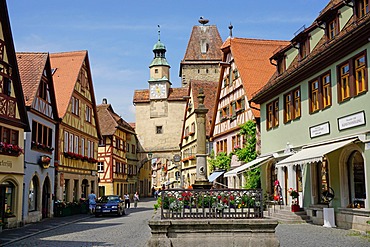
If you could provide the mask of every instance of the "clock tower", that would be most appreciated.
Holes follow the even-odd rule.
[[[150,98],[151,100],[160,99],[167,99],[168,97],[169,89],[171,85],[170,80],[170,73],[169,75],[170,66],[167,61],[165,55],[166,51],[166,47],[160,40],[160,30],[158,30],[158,39],[157,43],[153,47],[154,58],[149,66],[150,70],[150,78],[148,82],[149,84]]]

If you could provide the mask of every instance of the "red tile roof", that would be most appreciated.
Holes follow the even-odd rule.
[[[80,70],[87,55],[87,51],[76,51],[74,52],[67,52],[50,54],[51,68],[56,69],[53,75],[53,79],[55,88],[58,110],[60,118],[63,118],[67,110],[75,85],[77,81]]]
[[[32,103],[37,93],[38,89],[42,76],[43,71],[46,65],[46,62],[48,57],[48,53],[35,53],[17,52],[16,54],[21,80],[25,101],[26,106],[31,106]]]
[[[230,49],[242,80],[244,89],[248,100],[251,99],[252,95],[267,83],[276,70],[276,67],[270,64],[269,58],[272,56],[274,51],[289,44],[290,43],[287,41],[267,40],[240,38],[229,38],[223,43],[222,49],[225,53],[224,57],[229,49]],[[259,111],[253,110],[255,117],[259,117]],[[260,106],[254,105],[255,108]],[[222,61],[226,61],[225,57]]]
[[[117,114],[115,113],[111,104],[99,104],[101,105],[97,105],[97,113],[99,120],[101,132],[102,135],[113,135],[118,128],[125,131],[130,132],[135,135],[135,130],[124,120]]]
[[[319,58],[326,62],[330,60],[328,58],[333,47],[338,46],[345,41],[352,38],[356,30],[356,29],[369,30],[368,27],[370,19],[370,14],[368,14],[364,17],[357,20],[352,16],[352,17],[334,39],[327,41],[326,35],[323,35],[321,39],[308,55],[303,60],[299,60],[297,55],[288,68],[281,74],[275,73],[266,85],[253,95],[253,98],[248,100],[252,100],[255,102],[262,103],[266,101],[266,98],[269,98],[269,92],[274,92],[274,94],[279,92],[284,91],[285,82],[288,82],[289,78],[296,76],[307,68],[310,68],[311,73],[314,69],[318,69],[322,66],[327,66],[322,62],[318,62]],[[327,12],[332,10],[332,6],[336,8],[343,5],[343,1],[336,0],[332,0],[321,12],[320,16],[324,15]],[[277,53],[283,53],[288,49],[286,47]],[[362,36],[366,38],[366,34]],[[290,88],[293,85],[289,84]],[[314,66],[313,68],[308,66]]]
[[[209,110],[206,115],[206,134],[207,136],[211,136],[210,130],[211,131],[213,113],[215,109],[216,103],[217,89],[218,85],[217,82],[201,81],[196,80],[192,80],[190,85],[190,89],[191,89],[194,107],[194,109],[198,108],[198,103],[199,105],[198,98],[199,91],[202,87],[205,97],[204,102],[205,107]]]

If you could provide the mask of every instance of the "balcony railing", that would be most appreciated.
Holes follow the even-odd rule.
[[[232,219],[251,218],[263,218],[263,194],[261,189],[255,190],[232,189],[228,190],[204,190],[194,189],[190,190],[178,189],[170,189],[161,191],[161,218],[165,219],[208,218],[228,218]]]

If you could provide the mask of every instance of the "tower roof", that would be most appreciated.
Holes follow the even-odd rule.
[[[160,37],[160,27],[158,24],[158,40],[156,44],[153,47],[154,58],[151,63],[149,67],[150,68],[154,66],[165,66],[170,67],[165,57],[166,49],[165,45],[161,42]]]
[[[212,60],[221,61],[222,57],[221,47],[223,42],[216,26],[214,25],[203,25],[199,26],[194,26],[189,40],[185,55],[181,63],[188,61],[192,61],[197,60],[197,61]]]

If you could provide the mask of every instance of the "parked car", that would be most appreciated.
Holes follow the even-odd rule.
[[[117,195],[107,195],[99,198],[96,202],[95,213],[95,217],[97,217],[101,215],[114,215],[121,216],[125,214],[125,212],[124,201]]]

